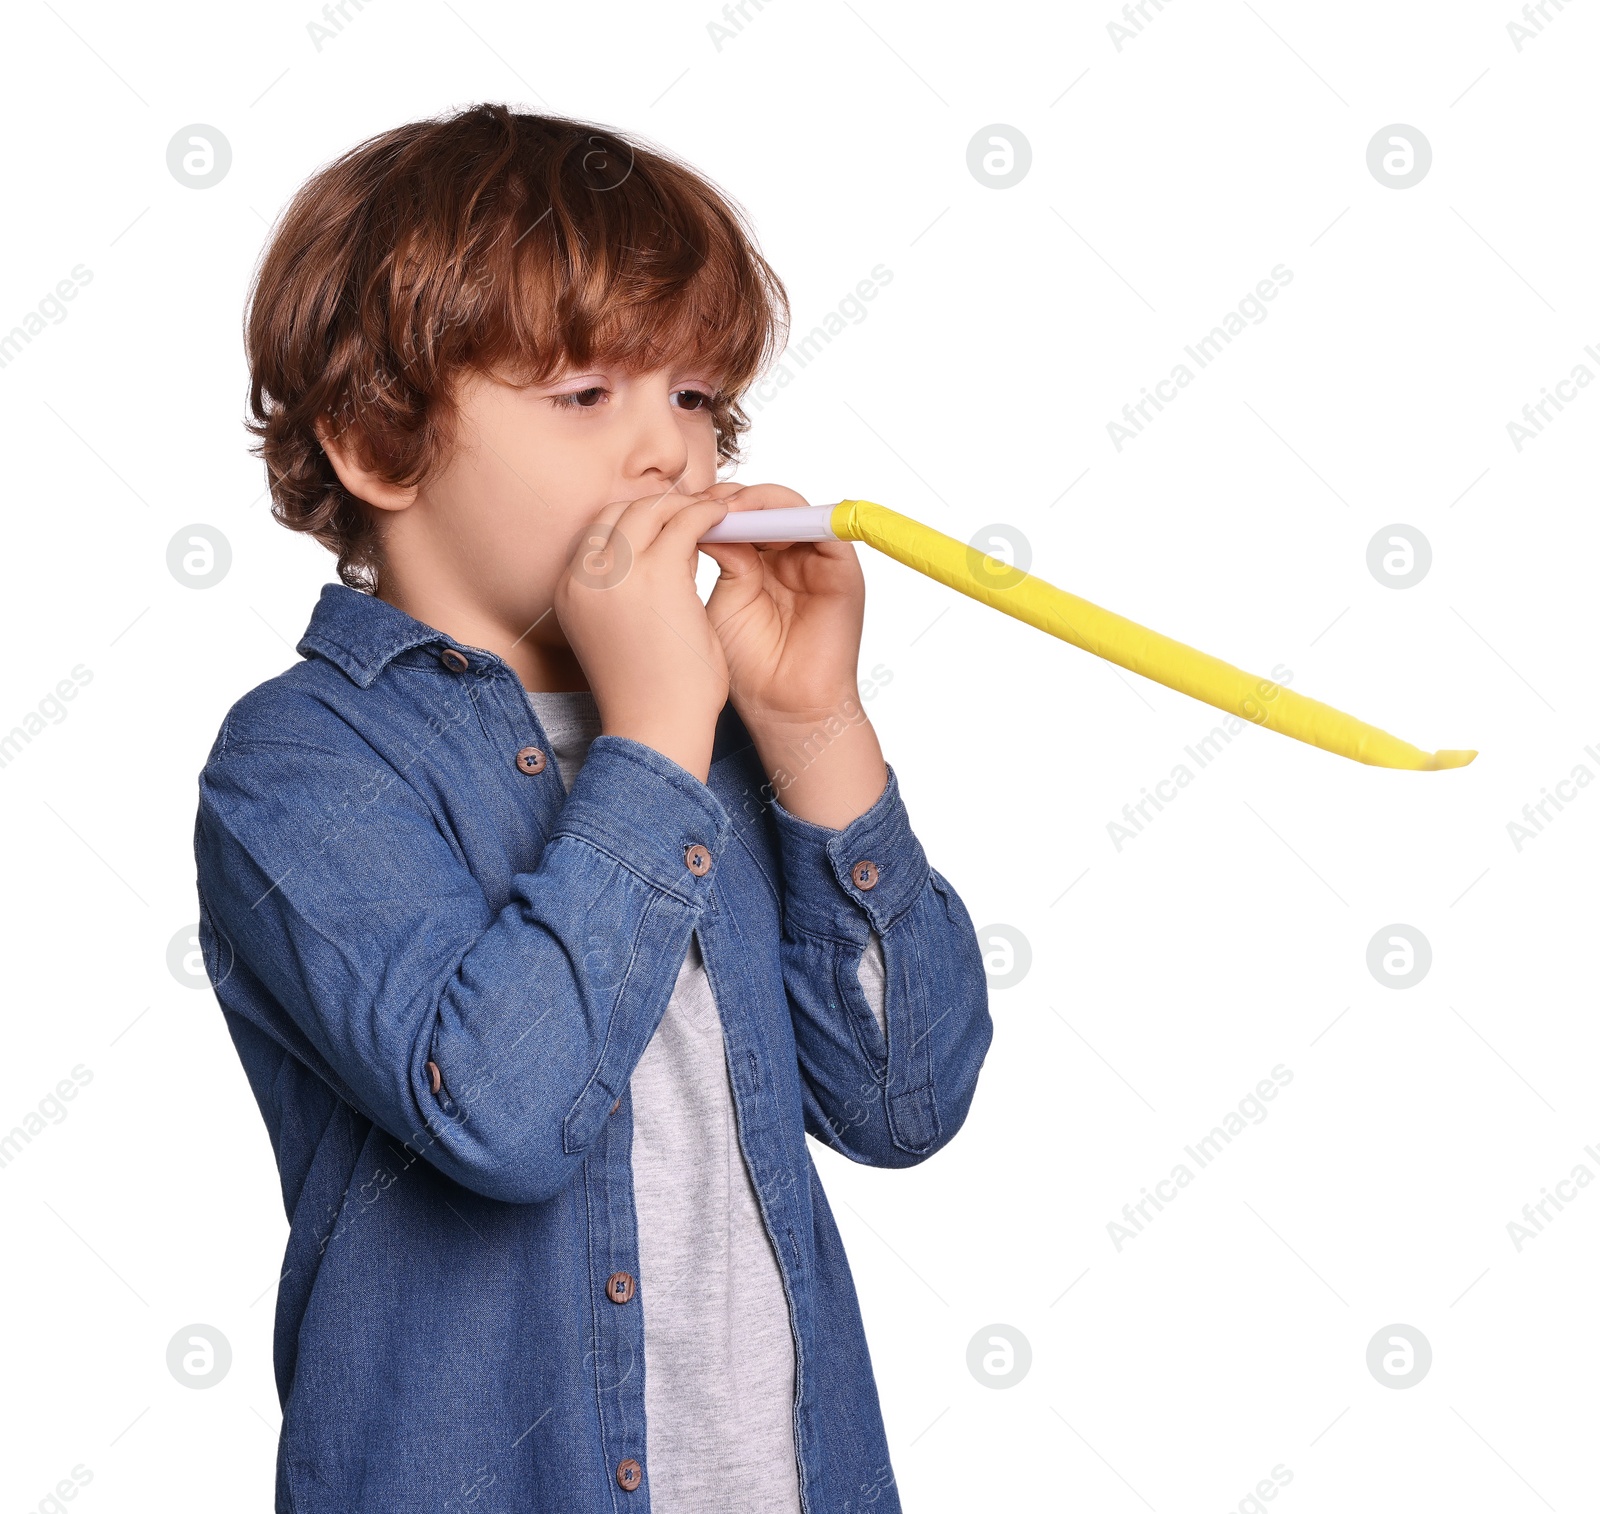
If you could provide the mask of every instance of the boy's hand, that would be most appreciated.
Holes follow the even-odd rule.
[[[704,608],[726,658],[731,697],[787,810],[820,824],[839,828],[868,808],[883,790],[887,775],[875,734],[859,705],[857,671],[865,598],[864,577],[852,542],[826,541],[783,544],[718,542],[699,545],[722,569]],[[711,486],[705,496],[734,510],[808,505],[798,493],[774,484],[742,486],[730,481]]]
[[[697,538],[725,515],[728,506],[706,495],[671,492],[606,505],[583,534],[555,591],[556,616],[590,683],[600,712],[603,733],[629,737],[654,747],[703,781],[708,777],[716,719],[728,697],[729,668],[696,589]]]
[[[855,694],[865,592],[863,574],[852,543],[831,541],[784,544],[718,542],[699,545],[722,569],[705,607],[726,656],[735,706],[748,726],[751,720],[801,722],[819,718]],[[731,511],[805,506],[809,503],[795,491],[773,484],[746,486],[724,481],[705,491],[708,498],[726,500]]]

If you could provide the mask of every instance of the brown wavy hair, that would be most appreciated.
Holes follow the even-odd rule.
[[[449,116],[408,124],[361,142],[304,183],[276,225],[254,276],[245,321],[254,453],[266,463],[274,517],[337,553],[339,579],[352,588],[374,593],[382,557],[373,510],[342,487],[316,433],[316,424],[349,438],[362,461],[402,487],[422,482],[449,457],[455,440],[454,382],[465,372],[491,373],[517,383],[548,383],[569,365],[645,372],[680,358],[706,363],[722,380],[713,408],[719,464],[740,458],[738,438],[750,425],[738,401],[786,341],[790,307],[782,283],[758,250],[742,210],[703,175],[638,138],[588,122],[480,104]]]

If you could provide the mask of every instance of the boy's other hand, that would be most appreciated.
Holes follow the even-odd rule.
[[[705,608],[721,645],[729,671],[733,701],[743,719],[804,723],[839,710],[842,702],[855,697],[865,594],[864,577],[852,542],[827,541],[788,543],[701,543],[700,548],[722,568]],[[730,510],[806,507],[809,502],[793,490],[774,484],[741,485],[724,481],[705,491],[708,498],[726,500]]]
[[[700,543],[722,569],[705,607],[726,659],[732,700],[786,809],[818,824],[840,829],[866,810],[883,791],[888,775],[876,735],[859,702],[857,670],[865,600],[864,576],[852,542],[834,541],[788,543]],[[806,506],[809,502],[792,490],[773,484],[741,486],[730,481],[713,485],[705,494],[738,510]]]
[[[716,720],[729,695],[729,667],[696,589],[697,538],[725,515],[728,506],[719,498],[670,491],[606,505],[584,532],[555,590],[554,611],[596,697],[603,733],[630,737],[653,747],[705,782],[708,775]]]

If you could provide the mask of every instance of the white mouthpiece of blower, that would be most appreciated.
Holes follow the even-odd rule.
[[[828,522],[835,506],[821,505],[730,511],[722,520],[705,532],[699,540],[709,542],[787,542],[836,540]]]

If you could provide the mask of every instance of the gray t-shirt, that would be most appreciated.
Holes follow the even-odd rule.
[[[720,1017],[696,940],[692,935],[667,1008],[630,1081],[633,1123],[632,1172],[638,1229],[645,1351],[646,1471],[654,1514],[800,1514],[793,1426],[794,1346],[782,1276],[740,1148]],[[551,745],[559,775],[568,791],[601,722],[592,692],[527,692]],[[884,1022],[882,948],[873,932],[858,971],[864,994],[881,1027]]]

